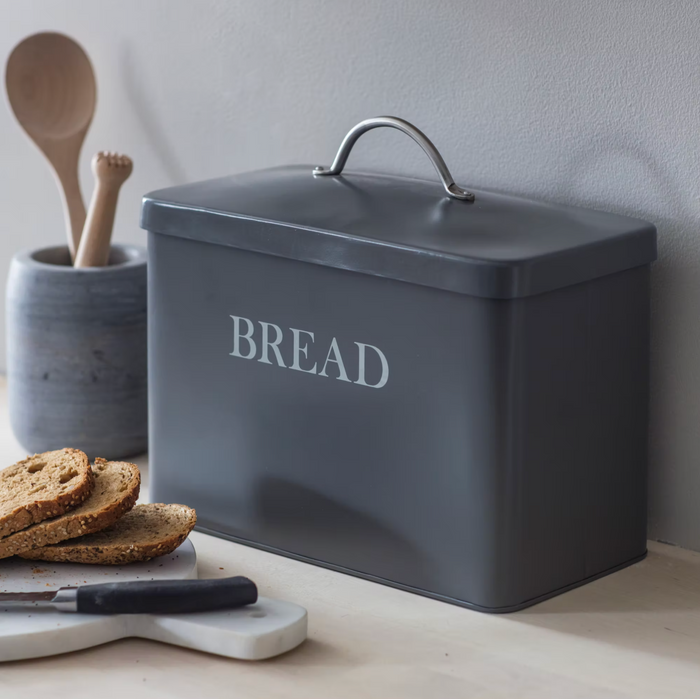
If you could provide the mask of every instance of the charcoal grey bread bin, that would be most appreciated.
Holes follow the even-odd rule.
[[[548,204],[477,190],[473,201],[453,198],[439,183],[371,174],[313,175],[311,165],[276,168],[163,190],[145,196],[141,224],[149,233],[149,335],[151,494],[156,501],[183,502],[196,508],[203,531],[488,613],[518,610],[640,560],[646,553],[646,510],[650,264],[656,257],[656,230],[650,223],[604,212]]]

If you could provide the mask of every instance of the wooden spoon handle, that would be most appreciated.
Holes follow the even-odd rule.
[[[106,266],[108,262],[112,231],[120,187],[132,172],[132,162],[128,157],[102,152],[93,157],[92,166],[96,179],[95,189],[92,197],[75,259],[74,266],[78,268]]]
[[[86,212],[79,184],[77,170],[66,170],[61,173],[55,173],[60,185],[60,189],[66,225],[66,229],[69,233],[68,242],[71,260],[75,260],[86,218]]]

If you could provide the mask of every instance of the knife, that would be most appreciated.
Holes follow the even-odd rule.
[[[63,612],[74,612],[86,614],[166,614],[200,612],[227,609],[253,604],[257,601],[258,593],[255,583],[242,576],[220,579],[194,580],[134,581],[119,583],[109,583],[60,588],[56,591],[17,593],[0,593],[0,607],[48,607]]]

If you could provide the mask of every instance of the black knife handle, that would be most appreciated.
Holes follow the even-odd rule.
[[[256,585],[250,579],[240,576],[222,579],[192,580],[137,581],[119,583],[106,583],[79,587],[77,591],[77,612],[89,614],[136,614],[145,613],[164,614],[200,612],[233,608],[252,604],[257,601],[258,594]]]

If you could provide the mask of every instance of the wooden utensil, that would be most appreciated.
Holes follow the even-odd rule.
[[[120,186],[132,173],[133,163],[129,157],[110,152],[99,152],[92,158],[92,169],[96,179],[95,187],[77,252],[74,266],[79,268],[105,266],[108,262],[112,231]]]
[[[56,33],[40,33],[28,37],[15,47],[8,60],[6,68],[6,85],[9,101],[18,122],[43,153],[51,165],[60,186],[68,234],[68,245],[74,259],[85,221],[85,210],[78,178],[78,159],[82,144],[94,113],[96,101],[96,83],[92,67],[86,53],[75,41],[64,35]]]

